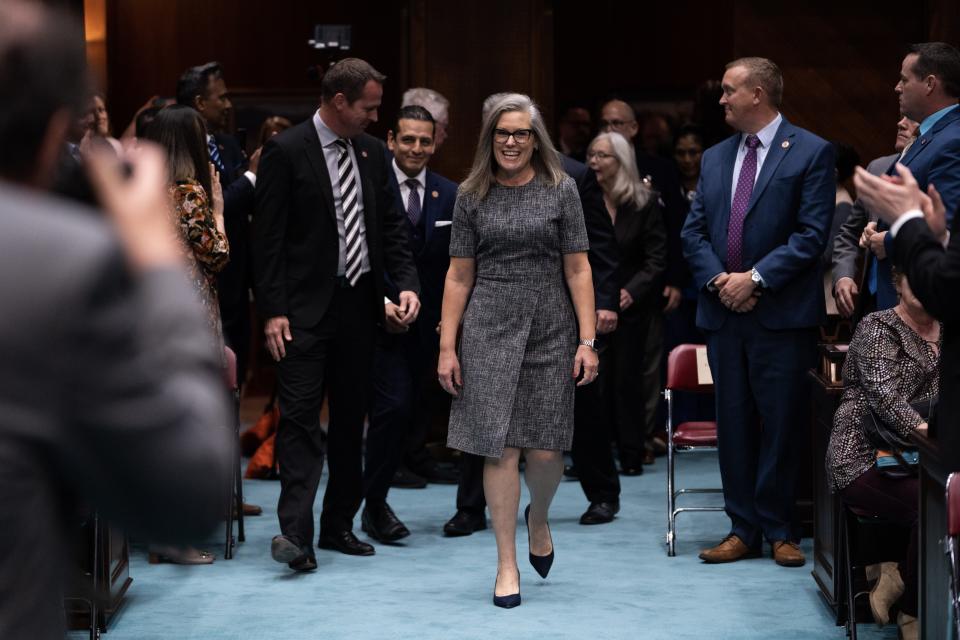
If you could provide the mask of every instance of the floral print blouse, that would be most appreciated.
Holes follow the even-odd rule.
[[[194,179],[176,182],[170,189],[181,238],[184,243],[192,281],[205,308],[210,326],[217,343],[217,348],[222,352],[224,343],[216,285],[217,275],[229,261],[229,246],[226,236],[217,229],[211,203],[202,185]]]
[[[942,324],[938,348],[927,342],[904,322],[893,308],[869,314],[859,323],[850,344],[843,369],[844,390],[834,420],[826,458],[826,465],[833,492],[844,489],[873,465],[876,459],[876,449],[870,444],[861,425],[862,420],[871,408],[884,423],[906,437],[924,420],[910,404],[928,400],[939,394],[939,348],[942,344]]]

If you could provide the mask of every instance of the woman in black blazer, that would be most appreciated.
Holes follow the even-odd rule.
[[[661,293],[666,265],[666,233],[658,195],[639,179],[632,145],[621,134],[610,132],[598,135],[591,143],[587,153],[588,165],[595,173],[603,192],[606,208],[613,222],[620,253],[620,321],[601,360],[603,393],[611,413],[609,417],[617,435],[621,472],[628,476],[641,474],[646,440],[651,436],[655,422],[660,386],[659,371],[662,343]],[[649,336],[650,332],[657,332],[661,337]]]

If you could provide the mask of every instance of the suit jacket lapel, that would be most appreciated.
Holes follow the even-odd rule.
[[[318,186],[322,194],[330,216],[336,221],[336,215],[331,182],[333,178],[329,174],[323,149],[312,120],[307,120],[308,129],[305,133],[305,153],[316,178]]]
[[[792,147],[792,139],[795,135],[784,118],[772,142],[771,146],[767,153],[752,192],[746,215],[750,214],[783,159]]]
[[[364,221],[368,247],[368,251],[372,251],[370,245],[373,233],[376,226],[376,212],[374,187],[369,176],[368,154],[370,153],[357,137],[352,139],[360,181],[364,206]],[[381,151],[372,150],[373,154]]]
[[[435,226],[439,213],[439,208],[434,201],[433,193],[439,193],[437,181],[431,171],[428,169],[425,176],[425,188],[423,196],[423,201],[422,214],[425,226],[425,236],[424,247],[429,243],[435,230]]]
[[[940,131],[960,118],[960,108],[956,108],[942,117],[926,134],[922,136],[911,145],[901,162],[903,164],[909,167],[914,160],[929,144],[932,140]]]
[[[721,165],[722,170],[721,185],[724,196],[724,208],[722,214],[723,219],[725,220],[724,227],[725,228],[729,219],[730,212],[732,205],[732,196],[733,174],[736,158],[740,143],[740,136],[738,135],[731,138],[728,143],[728,147],[725,151],[724,159]]]

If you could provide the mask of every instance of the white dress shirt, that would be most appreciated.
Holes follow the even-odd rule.
[[[346,241],[345,222],[339,183],[339,169],[338,165],[341,152],[341,147],[335,143],[341,138],[320,119],[319,110],[313,115],[313,120],[323,151],[332,188],[339,239],[339,251],[337,275],[341,276],[345,274],[346,255]],[[359,232],[361,240],[361,273],[370,272],[368,249],[365,234],[363,191],[355,151],[351,141],[347,139],[348,144],[347,151],[350,155],[355,180],[357,187],[357,199],[359,219]]]
[[[778,113],[775,118],[755,135],[759,138],[760,144],[757,148],[757,164],[756,173],[754,177],[754,183],[759,175],[770,147],[774,140],[777,131],[783,120],[782,115]],[[737,154],[734,168],[731,195],[731,202],[736,192],[740,171],[747,152],[746,142],[747,134],[741,134],[741,138]]]

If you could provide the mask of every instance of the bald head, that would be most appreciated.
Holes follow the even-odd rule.
[[[28,3],[17,0],[0,1],[0,177],[24,183],[37,184],[48,180],[67,125],[83,110],[88,92],[85,48],[80,26],[65,14],[45,8],[38,3]]]
[[[609,101],[602,106],[599,125],[602,132],[615,132],[620,134],[628,140],[632,142],[638,131],[638,126],[633,108],[623,100],[616,99]]]

